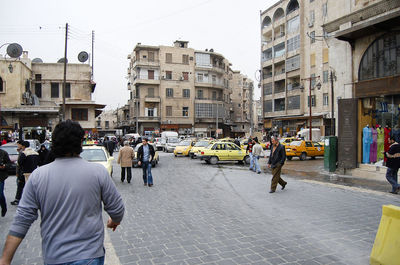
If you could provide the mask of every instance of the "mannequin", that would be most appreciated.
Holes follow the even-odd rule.
[[[369,124],[367,124],[363,129],[363,162],[361,163],[368,164],[370,161],[370,148],[372,141],[372,132],[370,126],[369,128]]]
[[[373,126],[372,125],[371,130],[372,140],[370,146],[370,163],[376,163],[377,159],[377,131],[375,127]]]
[[[389,142],[390,132],[391,134],[391,129],[387,124],[384,129],[384,152],[387,152],[388,151],[390,146]],[[384,159],[385,163],[387,161],[386,156]]]
[[[382,127],[378,125],[377,126],[377,135],[378,133],[377,140],[377,161],[383,160],[384,158],[383,151],[384,153],[384,131]]]

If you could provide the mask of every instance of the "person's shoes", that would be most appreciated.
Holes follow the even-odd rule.
[[[286,182],[284,185],[283,184],[281,189],[284,190],[287,184]]]
[[[129,185],[131,182],[131,181],[127,181]]]
[[[148,184],[149,187],[152,187],[154,185],[152,184]]]
[[[270,190],[269,193],[274,193],[275,191],[274,190]]]
[[[390,191],[390,193],[394,194],[398,194],[398,193],[397,189],[396,191]]]
[[[124,179],[121,179],[121,182],[124,182]]]
[[[261,171],[260,171],[258,172],[257,173],[257,174],[261,174]]]
[[[6,208],[2,208],[1,212],[1,216],[4,217],[6,215],[7,209]]]
[[[13,205],[18,205],[19,203],[19,201],[17,200],[12,201],[10,204]]]
[[[147,183],[144,183],[144,186],[147,186]]]

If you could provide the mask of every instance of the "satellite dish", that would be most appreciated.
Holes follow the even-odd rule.
[[[89,56],[87,52],[83,51],[79,53],[78,56],[78,60],[82,63],[86,62],[88,60]]]
[[[43,60],[40,58],[34,58],[32,61],[32,63],[43,63]]]
[[[10,57],[15,58],[16,58],[20,57],[23,51],[22,46],[16,43],[11,43],[13,44],[9,44],[7,48],[7,53]]]
[[[58,63],[64,63],[65,61],[65,59],[64,58],[60,58],[57,62]],[[66,61],[68,64],[68,59]]]

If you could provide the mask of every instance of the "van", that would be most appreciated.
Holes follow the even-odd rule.
[[[308,129],[301,129],[297,134],[297,138],[302,139],[308,141],[310,140],[309,134],[310,130]],[[321,130],[318,128],[312,128],[312,140],[315,141],[319,141],[321,137]]]
[[[161,141],[160,139],[161,143],[162,149],[165,150],[165,148],[167,141],[168,138],[178,138],[178,133],[174,131],[165,131],[161,133]]]

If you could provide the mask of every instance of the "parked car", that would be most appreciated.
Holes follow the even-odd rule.
[[[161,142],[161,137],[156,138],[154,139],[154,143],[156,147],[157,150],[159,151],[163,149],[163,146]]]
[[[308,157],[310,157],[314,160],[316,156],[324,156],[324,146],[323,146],[316,142],[306,141],[303,140],[299,141],[293,141],[288,145],[285,146],[287,159],[290,160],[294,157],[296,156],[300,158],[300,160],[304,160]]]
[[[80,155],[83,159],[88,160],[86,161],[97,163],[103,165],[107,170],[111,177],[113,173],[113,169],[112,162],[114,159],[109,153],[104,146],[93,145],[89,145],[87,146],[83,146],[82,151]]]
[[[11,166],[8,170],[8,174],[13,175],[17,174],[16,173],[16,169],[18,157],[19,154],[17,150],[17,144],[15,143],[8,143],[1,146],[0,145],[0,149],[1,149],[7,152],[11,161]]]
[[[181,140],[177,137],[168,137],[166,141],[165,147],[164,148],[164,152],[170,153],[168,152],[173,152],[175,148],[179,143]]]
[[[189,153],[192,148],[195,144],[196,143],[192,140],[183,140],[175,147],[174,152],[175,157],[179,155],[189,156]]]
[[[197,142],[196,142],[194,146],[190,149],[189,154],[189,155],[192,159],[197,158],[197,157],[201,151],[208,147],[214,141],[210,140],[201,140]]]
[[[155,155],[152,161],[152,167],[156,167],[156,166],[159,162],[159,157],[158,152],[154,143],[147,143],[150,144],[153,146],[155,153]],[[132,167],[138,167],[137,153],[140,146],[142,146],[142,143],[141,143],[137,145],[134,150],[135,156],[132,161]]]
[[[290,144],[292,142],[298,140],[297,138],[293,137],[283,137],[285,138],[281,138],[279,141],[281,144],[285,146]]]
[[[229,142],[215,142],[201,152],[199,158],[209,164],[215,164],[219,161],[236,161],[243,162],[246,164],[250,164],[250,159],[245,150],[241,149],[241,148],[234,144]]]

